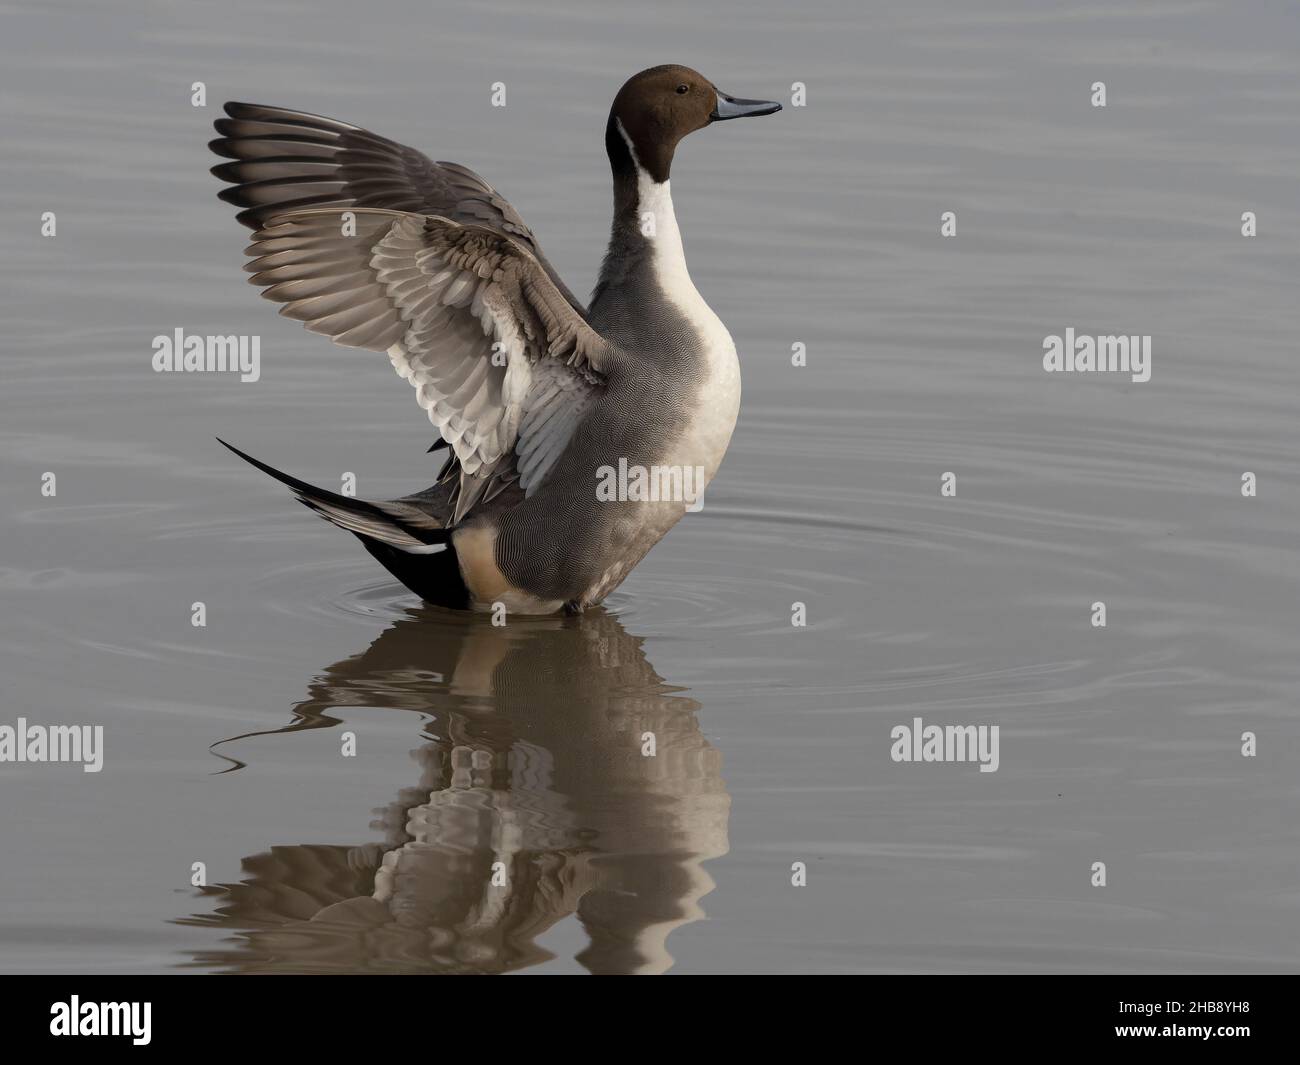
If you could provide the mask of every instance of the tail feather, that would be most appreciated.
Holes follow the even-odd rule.
[[[462,610],[470,608],[470,595],[459,569],[459,560],[447,528],[439,526],[430,514],[405,501],[373,503],[321,489],[284,473],[250,456],[218,438],[225,447],[255,467],[289,487],[302,503],[330,522],[353,533],[373,557],[404,585],[427,602],[449,608]]]
[[[316,487],[265,464],[218,438],[218,442],[253,466],[289,487],[300,501],[329,522],[356,534],[364,540],[371,539],[412,554],[426,554],[444,550],[449,538],[449,529],[430,526],[427,516],[419,515],[408,503],[376,503],[346,496]]]

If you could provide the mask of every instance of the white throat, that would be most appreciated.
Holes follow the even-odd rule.
[[[680,233],[672,203],[669,181],[656,182],[639,162],[632,144],[620,122],[617,127],[625,142],[637,171],[638,226],[651,247],[651,268],[660,291],[694,329],[698,337],[701,377],[698,403],[687,431],[666,449],[672,463],[704,467],[705,484],[712,479],[725,452],[737,418],[741,390],[739,365],[735,345],[727,329],[695,288],[688,272]]]
[[[617,121],[617,128],[629,151],[637,172],[637,216],[640,229],[652,248],[651,264],[661,291],[700,333],[706,344],[728,350],[731,358],[736,357],[731,337],[721,322],[696,289],[688,271],[680,232],[672,203],[670,181],[656,182],[640,163],[633,145],[621,123]]]

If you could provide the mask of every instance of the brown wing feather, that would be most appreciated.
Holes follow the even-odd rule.
[[[232,186],[219,193],[222,199],[243,208],[237,220],[252,229],[262,228],[273,216],[297,209],[366,207],[434,215],[484,228],[509,238],[532,254],[565,301],[580,311],[584,309],[547,262],[531,230],[507,200],[472,170],[453,162],[434,162],[421,152],[348,123],[300,111],[263,105],[229,102],[224,107],[227,116],[214,122],[220,136],[208,145],[214,153],[232,161],[213,166],[212,173]]]
[[[490,498],[503,482],[517,478],[516,444],[525,467],[523,488],[539,483],[565,441],[549,434],[543,449],[530,433],[572,428],[601,387],[613,350],[559,291],[530,251],[495,230],[442,217],[351,207],[352,224],[343,219],[343,210],[315,208],[270,217],[246,251],[252,260],[245,266],[268,299],[284,304],[280,312],[344,345],[388,352],[397,372],[415,387],[420,404],[452,448],[459,465],[460,484],[452,521],[457,523],[481,498]],[[539,407],[552,405],[560,419],[540,417]],[[535,380],[532,366],[543,363]]]

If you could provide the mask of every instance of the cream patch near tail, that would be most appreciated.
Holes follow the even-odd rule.
[[[458,556],[461,576],[470,592],[472,609],[478,612],[490,612],[498,602],[509,612],[531,615],[544,615],[558,613],[564,606],[564,600],[542,600],[518,588],[502,573],[495,560],[496,528],[488,525],[476,525],[454,531],[451,539]]]

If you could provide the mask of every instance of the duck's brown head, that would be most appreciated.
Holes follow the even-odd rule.
[[[769,114],[782,110],[779,102],[739,99],[723,93],[700,73],[685,66],[663,65],[644,70],[630,78],[619,91],[612,106],[606,132],[607,149],[616,174],[633,162],[628,156],[628,141],[635,153],[635,161],[658,183],[667,182],[675,148],[683,137],[716,121]]]

